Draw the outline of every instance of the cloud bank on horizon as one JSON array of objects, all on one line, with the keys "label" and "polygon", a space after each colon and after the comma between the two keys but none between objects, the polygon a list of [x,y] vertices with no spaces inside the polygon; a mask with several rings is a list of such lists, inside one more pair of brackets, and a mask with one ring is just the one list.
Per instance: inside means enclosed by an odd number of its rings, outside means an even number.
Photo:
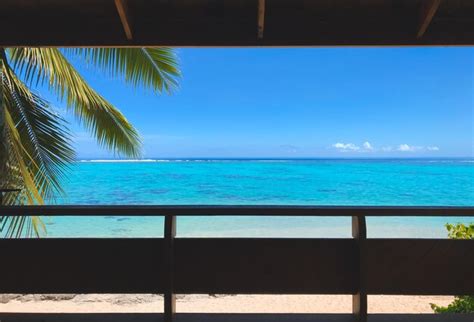
[{"label": "cloud bank on horizon", "polygon": [[371,153],[369,152],[436,152],[441,151],[439,147],[435,145],[427,146],[417,146],[411,145],[404,143],[397,146],[382,146],[378,148],[374,147],[370,142],[366,141],[360,146],[353,143],[348,143],[338,142],[332,145],[332,148],[336,149],[339,152],[345,153],[350,152]]}]

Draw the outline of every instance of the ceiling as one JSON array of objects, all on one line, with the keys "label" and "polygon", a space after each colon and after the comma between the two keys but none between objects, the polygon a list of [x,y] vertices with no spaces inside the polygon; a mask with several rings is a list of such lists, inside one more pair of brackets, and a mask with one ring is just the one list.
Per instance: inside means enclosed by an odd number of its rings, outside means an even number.
[{"label": "ceiling", "polygon": [[375,46],[432,45],[474,45],[474,0],[468,0],[0,0],[0,46],[6,47],[17,46],[255,46]]}]

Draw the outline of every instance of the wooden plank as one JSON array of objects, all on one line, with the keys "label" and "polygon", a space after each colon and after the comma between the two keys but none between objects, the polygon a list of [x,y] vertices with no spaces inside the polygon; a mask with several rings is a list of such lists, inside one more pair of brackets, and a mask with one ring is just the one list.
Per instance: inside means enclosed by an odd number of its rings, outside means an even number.
[{"label": "wooden plank", "polygon": [[417,38],[419,38],[423,37],[437,11],[441,2],[441,0],[423,0],[422,3],[420,13],[420,22],[417,34]]},{"label": "wooden plank", "polygon": [[195,238],[189,239],[179,238],[175,240],[176,260],[176,274],[175,289],[178,294],[194,293],[231,294],[353,294],[356,289],[356,283],[355,266],[356,262],[355,241],[351,239],[250,239],[228,238],[210,239]]},{"label": "wooden plank", "polygon": [[115,4],[126,36],[128,40],[131,40],[133,37],[129,12],[127,0],[115,0]]},{"label": "wooden plank", "polygon": [[358,322],[366,322],[367,320],[368,305],[367,300],[367,234],[366,221],[364,216],[352,216],[352,234],[357,243],[357,263],[356,268],[358,281],[357,286],[357,292],[352,297],[352,310]]},{"label": "wooden plank", "polygon": [[469,216],[474,217],[474,207],[388,207],[374,206],[370,207],[360,206],[198,206],[194,205],[174,206],[141,206],[137,205],[91,206],[61,206],[6,206],[0,207],[0,213],[12,216],[34,216],[38,215],[47,216],[106,216],[110,215],[119,216],[158,216],[163,215],[190,216],[290,216],[319,216],[336,217],[345,216],[349,217],[356,216],[369,216],[378,217],[391,216],[404,217],[419,216],[437,216],[450,217]]},{"label": "wooden plank", "polygon": [[[359,289],[358,254],[357,242],[353,239],[290,239],[174,238],[175,268],[174,288],[170,286],[169,270],[164,239],[131,239],[0,239],[2,254],[1,276],[6,276],[0,284],[0,293],[147,293],[162,294],[172,289],[179,294],[205,293],[244,294],[355,294]],[[367,239],[367,294],[444,295],[471,294],[474,289],[474,262],[469,260],[474,252],[474,240]]]},{"label": "wooden plank", "polygon": [[[174,239],[175,260],[174,289],[176,293],[274,294],[352,294],[355,290],[355,241],[350,239],[178,239]],[[14,240],[0,239],[0,248],[2,252],[2,263],[0,273],[7,277],[0,284],[0,293],[138,293],[171,294],[169,270],[165,244],[164,239],[46,239]]]},{"label": "wooden plank", "polygon": [[174,248],[176,232],[176,216],[167,215],[165,218],[164,237],[165,241],[164,246],[164,258],[166,265],[166,279],[165,284],[166,286],[164,296],[164,322],[173,322],[176,310],[176,300],[174,288],[175,272],[175,250]]},{"label": "wooden plank", "polygon": [[126,239],[0,239],[0,247],[2,255],[2,263],[0,267],[0,274],[5,277],[0,284],[0,293],[40,294],[45,293],[163,293],[165,270],[160,252],[164,245],[162,239],[139,239],[130,238]]},{"label": "wooden plank", "polygon": [[472,259],[474,252],[474,240],[398,239],[367,239],[367,246],[368,251],[367,258],[367,284],[369,294],[393,294],[416,295],[472,295],[474,291],[474,263]]},{"label": "wooden plank", "polygon": [[257,35],[258,39],[263,39],[264,34],[265,18],[265,0],[258,0],[258,30]]}]

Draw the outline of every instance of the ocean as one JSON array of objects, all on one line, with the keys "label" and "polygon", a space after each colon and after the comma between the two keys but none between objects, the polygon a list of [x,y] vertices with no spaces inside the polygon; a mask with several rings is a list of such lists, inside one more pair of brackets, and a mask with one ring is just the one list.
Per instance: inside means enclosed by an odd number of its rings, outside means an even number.
[{"label": "ocean", "polygon": [[[412,206],[474,206],[474,159],[288,159],[233,160],[215,159],[179,159],[156,160],[151,159],[138,161],[84,160],[76,162],[64,182],[65,195],[58,198],[53,203],[76,205],[115,205],[119,204],[138,205],[355,205]],[[313,237],[330,238],[351,237],[351,218],[265,217],[237,217],[178,217],[177,231],[178,237]],[[157,237],[163,235],[163,217],[119,217],[111,216],[83,217],[46,217],[47,237]],[[391,218],[368,218],[368,238],[410,237],[425,238],[446,237],[445,223],[450,222],[473,222],[474,218],[395,217]]]}]

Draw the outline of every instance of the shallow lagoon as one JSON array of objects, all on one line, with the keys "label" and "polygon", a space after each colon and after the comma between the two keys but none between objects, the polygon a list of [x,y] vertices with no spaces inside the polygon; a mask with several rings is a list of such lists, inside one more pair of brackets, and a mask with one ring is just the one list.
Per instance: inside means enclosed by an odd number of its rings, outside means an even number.
[{"label": "shallow lagoon", "polygon": [[[73,166],[71,174],[64,183],[66,195],[55,202],[62,204],[95,204],[214,205],[382,205],[405,206],[474,206],[474,159],[417,159],[355,160],[341,159],[311,160],[307,159],[289,160],[228,160],[182,159],[178,160],[148,160],[141,162],[79,161]],[[350,237],[350,218],[227,217],[180,217],[178,221],[178,236],[203,236],[222,237],[227,236],[256,237]],[[49,237],[67,236],[100,237],[140,237],[163,236],[162,218],[138,217],[116,217],[112,215],[103,217],[77,218],[73,217],[46,218]],[[462,218],[368,218],[368,237],[446,237],[443,225],[447,222],[467,222],[474,219]]]}]

